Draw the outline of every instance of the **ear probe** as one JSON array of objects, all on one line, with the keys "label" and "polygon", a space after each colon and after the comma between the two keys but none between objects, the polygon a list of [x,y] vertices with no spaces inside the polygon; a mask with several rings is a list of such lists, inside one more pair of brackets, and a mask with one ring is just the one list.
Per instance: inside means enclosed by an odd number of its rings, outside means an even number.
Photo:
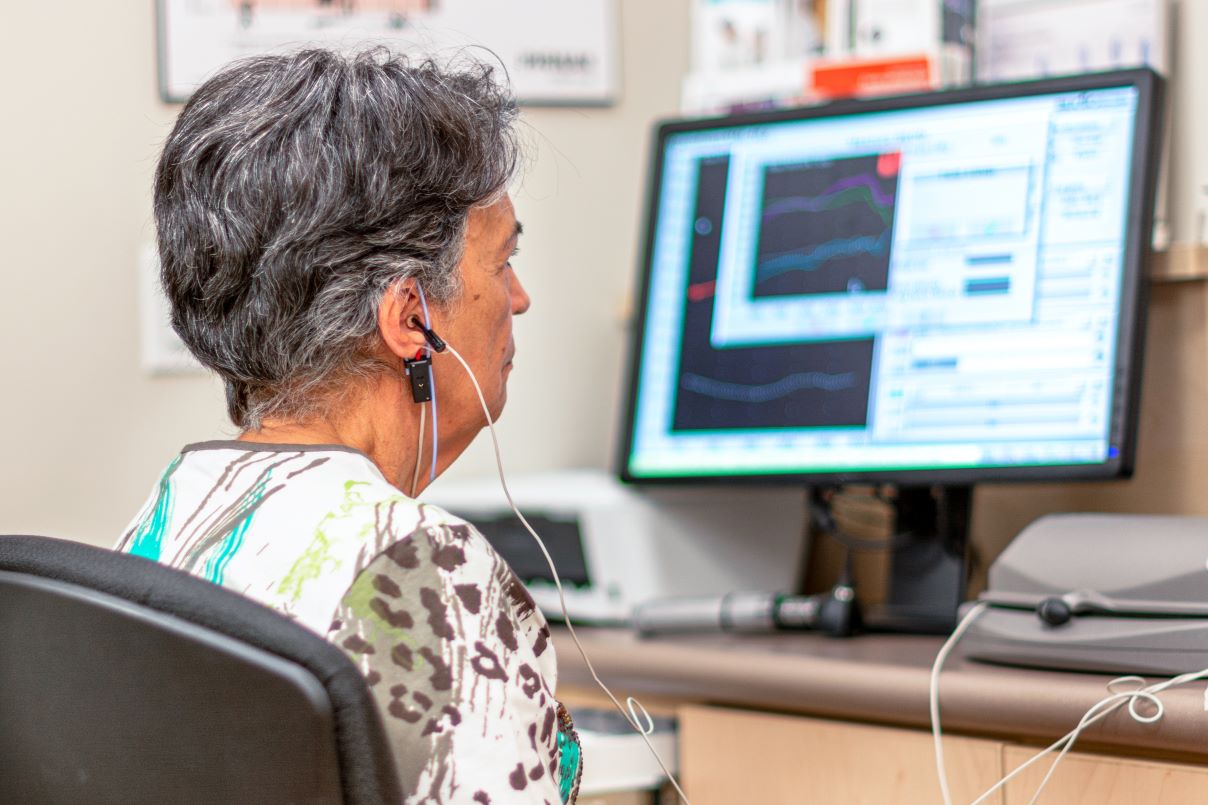
[{"label": "ear probe", "polygon": [[420,329],[432,351],[439,353],[444,352],[447,348],[447,344],[436,334],[434,330],[422,323],[415,317],[413,316],[409,322]]},{"label": "ear probe", "polygon": [[[423,350],[419,350],[414,358],[404,359],[404,366],[410,381],[413,400],[416,403],[426,403],[432,399],[433,389],[431,370],[431,357],[423,355]],[[431,351],[438,353],[447,350],[447,344],[430,328],[419,322],[417,318],[412,317],[410,323],[422,331]]]}]

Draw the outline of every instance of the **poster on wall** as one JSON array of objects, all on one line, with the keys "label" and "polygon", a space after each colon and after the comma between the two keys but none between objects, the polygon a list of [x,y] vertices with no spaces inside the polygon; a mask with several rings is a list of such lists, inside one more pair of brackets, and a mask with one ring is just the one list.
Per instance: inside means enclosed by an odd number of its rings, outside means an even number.
[{"label": "poster on wall", "polygon": [[157,0],[160,93],[166,102],[183,102],[200,83],[230,61],[247,56],[296,50],[309,46],[354,51],[377,45],[410,55],[453,59],[463,49],[479,60],[499,61],[506,70],[520,104],[606,105],[616,100],[619,78],[616,0],[348,0]]}]

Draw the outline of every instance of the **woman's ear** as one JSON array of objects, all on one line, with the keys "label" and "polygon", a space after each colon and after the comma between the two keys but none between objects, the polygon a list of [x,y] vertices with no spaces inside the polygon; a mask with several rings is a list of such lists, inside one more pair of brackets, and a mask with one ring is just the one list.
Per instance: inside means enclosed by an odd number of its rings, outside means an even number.
[{"label": "woman's ear", "polygon": [[425,336],[420,325],[423,319],[423,310],[414,278],[399,281],[388,288],[379,305],[378,314],[378,331],[388,350],[400,359],[412,358],[426,346]]}]

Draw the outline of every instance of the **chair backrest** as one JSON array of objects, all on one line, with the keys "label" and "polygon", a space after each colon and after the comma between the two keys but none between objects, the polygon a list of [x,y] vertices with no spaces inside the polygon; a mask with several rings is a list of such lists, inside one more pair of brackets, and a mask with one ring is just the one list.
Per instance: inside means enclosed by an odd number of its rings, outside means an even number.
[{"label": "chair backrest", "polygon": [[304,627],[257,603],[205,581],[144,559],[72,542],[41,537],[0,537],[0,802],[30,805],[161,805],[174,802],[267,805],[382,805],[402,800],[391,753],[363,676],[344,653]]}]

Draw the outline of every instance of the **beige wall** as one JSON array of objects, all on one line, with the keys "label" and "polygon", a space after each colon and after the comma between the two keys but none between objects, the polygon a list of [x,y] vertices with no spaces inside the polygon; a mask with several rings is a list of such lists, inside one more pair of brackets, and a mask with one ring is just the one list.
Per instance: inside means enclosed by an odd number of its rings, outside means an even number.
[{"label": "beige wall", "polygon": [[[153,1],[69,2],[12,4],[4,10],[5,45],[0,50],[0,244],[0,379],[0,444],[0,531],[63,535],[105,545],[116,538],[171,455],[185,442],[230,435],[218,383],[201,377],[150,378],[138,364],[137,258],[140,247],[152,239],[149,186],[157,151],[177,111],[157,99]],[[615,436],[624,338],[617,317],[632,284],[650,121],[678,107],[679,80],[687,65],[687,0],[621,0],[623,81],[620,103],[608,109],[527,109],[533,166],[514,196],[526,230],[518,265],[535,303],[531,312],[516,324],[519,353],[501,433],[509,470],[608,465]],[[492,466],[482,438],[453,472],[461,476],[487,473]]]},{"label": "beige wall", "polygon": [[[56,534],[110,543],[139,504],[162,465],[184,442],[231,435],[216,382],[200,377],[150,378],[138,367],[136,269],[137,251],[151,239],[149,185],[157,150],[176,112],[157,98],[152,2],[95,3],[73,0],[67,4],[22,3],[5,10],[6,38],[0,53],[0,93],[5,111],[0,129],[0,277],[0,372],[4,393],[0,395],[0,531]],[[686,66],[688,0],[621,0],[623,83],[620,103],[607,109],[528,109],[525,115],[534,160],[515,197],[526,232],[518,265],[535,301],[531,312],[517,322],[518,355],[509,407],[500,428],[509,471],[610,465],[618,424],[619,390],[627,340],[618,316],[629,296],[635,263],[650,121],[677,108],[679,80]],[[1094,509],[1208,514],[1208,484],[1200,474],[1208,464],[1206,288],[1202,282],[1159,284],[1153,294],[1139,461],[1135,480],[1105,484],[985,486],[978,492],[974,533],[986,559],[1030,520],[1047,510]],[[489,447],[482,438],[449,475],[463,477],[491,472]]]},{"label": "beige wall", "polygon": [[0,53],[6,123],[0,129],[0,216],[4,229],[0,265],[5,287],[0,299],[0,372],[5,388],[0,410],[5,455],[0,467],[0,529],[69,536],[102,543],[111,541],[147,491],[158,469],[180,442],[223,432],[218,386],[206,379],[148,379],[138,369],[136,263],[139,246],[151,238],[149,184],[158,147],[175,112],[157,101],[153,20],[150,2],[90,3],[79,0],[65,4],[24,3],[5,9],[6,42]]}]

